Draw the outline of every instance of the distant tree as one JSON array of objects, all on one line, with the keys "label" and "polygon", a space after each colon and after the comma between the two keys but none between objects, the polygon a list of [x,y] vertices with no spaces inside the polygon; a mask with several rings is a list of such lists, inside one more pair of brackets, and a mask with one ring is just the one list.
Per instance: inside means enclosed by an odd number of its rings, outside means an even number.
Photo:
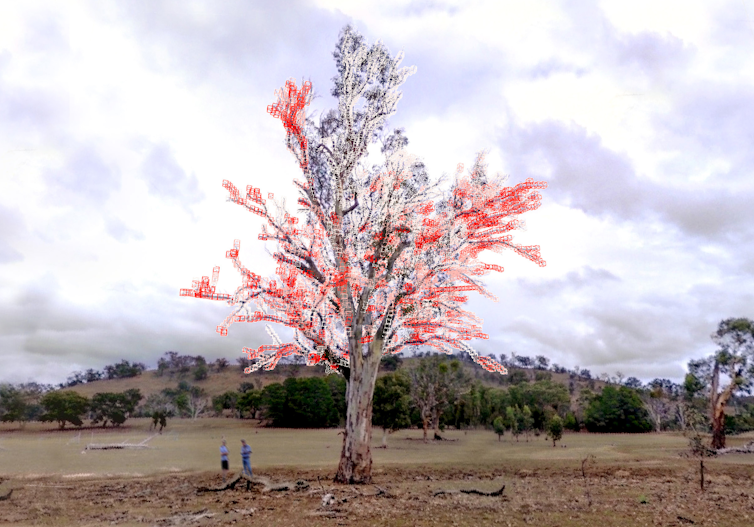
[{"label": "distant tree", "polygon": [[73,391],[54,391],[45,394],[40,401],[46,412],[40,419],[46,421],[57,421],[61,430],[64,428],[67,421],[76,426],[81,426],[83,423],[80,417],[88,411],[89,403],[89,399]]},{"label": "distant tree", "polygon": [[535,372],[535,381],[540,381],[551,380],[552,378],[552,373],[548,371],[539,371]]},{"label": "distant tree", "polygon": [[587,379],[592,379],[592,376],[590,370],[586,369],[582,369],[579,373],[579,376],[584,378]]},{"label": "distant tree", "polygon": [[225,370],[229,367],[229,361],[225,358],[218,358],[215,362],[215,368],[217,372],[221,372]]},{"label": "distant tree", "polygon": [[330,389],[331,395],[339,416],[339,426],[344,425],[346,418],[346,408],[347,410],[346,395],[347,384],[344,377],[339,375],[328,375],[325,379]]},{"label": "distant tree", "polygon": [[546,357],[542,355],[538,355],[535,357],[536,363],[537,370],[538,369],[543,370],[547,370],[549,367],[550,360]]},{"label": "distant tree", "polygon": [[95,370],[90,368],[85,371],[84,376],[85,382],[89,383],[97,381],[103,379],[105,375],[102,371]]},{"label": "distant tree", "polygon": [[520,367],[525,368],[532,368],[534,364],[534,360],[530,357],[526,356],[518,356],[518,354],[515,358]]},{"label": "distant tree", "polygon": [[504,420],[501,416],[497,416],[493,422],[493,427],[494,431],[498,436],[499,442],[505,431],[505,424]]},{"label": "distant tree", "polygon": [[245,414],[252,419],[257,417],[261,412],[262,408],[262,391],[253,388],[242,393],[236,403],[236,407],[238,410],[241,418],[243,418]]},{"label": "distant tree", "polygon": [[394,354],[393,354],[383,356],[380,362],[380,369],[384,371],[396,371],[401,365],[403,361],[399,356]]},{"label": "distant tree", "polygon": [[156,376],[161,377],[166,373],[169,372],[170,368],[168,360],[164,358],[159,358],[157,364],[157,369],[155,373]]},{"label": "distant tree", "polygon": [[623,380],[625,377],[625,376],[621,371],[617,371],[615,375],[615,378],[617,382],[617,384],[621,385],[623,384]]},{"label": "distant tree", "polygon": [[241,372],[241,373],[245,373],[246,368],[250,367],[250,362],[248,358],[246,357],[240,357],[236,359],[236,363],[237,363]]},{"label": "distant tree", "polygon": [[230,409],[234,417],[236,414],[236,409],[238,401],[241,395],[237,392],[232,391],[228,391],[224,393],[213,397],[212,400],[212,405],[216,415],[221,415],[224,409]]},{"label": "distant tree", "polygon": [[617,388],[610,386],[605,386],[600,395],[594,395],[584,413],[584,420],[586,428],[590,432],[617,433],[635,433],[651,431],[652,427],[647,413],[641,400],[635,391],[624,386]]},{"label": "distant tree", "polygon": [[269,420],[271,426],[284,426],[286,419],[286,410],[285,406],[286,400],[286,391],[284,387],[281,383],[273,383],[264,387],[261,396],[261,403],[265,419]]},{"label": "distant tree", "polygon": [[382,427],[383,431],[382,447],[387,449],[387,436],[389,432],[393,432],[410,426],[410,407],[411,399],[410,394],[411,386],[410,381],[406,374],[399,372],[378,377],[375,386],[373,402],[372,425]]},{"label": "distant tree", "polygon": [[92,424],[102,423],[103,429],[109,421],[115,426],[119,426],[124,423],[127,419],[135,410],[142,396],[138,389],[132,389],[127,392],[119,393],[97,393],[92,397],[90,407],[92,414]]},{"label": "distant tree", "polygon": [[146,370],[146,366],[142,363],[135,362],[131,363],[127,360],[123,360],[117,364],[105,366],[104,373],[107,379],[133,378],[139,375]]},{"label": "distant tree", "polygon": [[573,395],[575,391],[575,384],[573,380],[569,380],[568,390],[570,395]]},{"label": "distant tree", "polygon": [[0,384],[0,421],[7,422],[23,422],[27,420],[26,418],[28,410],[27,396],[19,389],[10,384]]},{"label": "distant tree", "polygon": [[[712,434],[711,449],[725,448],[725,408],[733,396],[740,392],[749,393],[754,382],[754,321],[746,318],[729,318],[720,322],[717,331],[710,336],[719,349],[713,355],[701,360],[689,362],[689,372],[693,377],[684,383],[687,394],[689,385],[702,383],[709,402],[710,419],[712,424]],[[721,376],[728,379],[727,384],[721,384]]]},{"label": "distant tree", "polygon": [[339,425],[339,416],[329,387],[322,377],[310,377],[305,379],[287,378],[283,384],[286,393],[285,410],[285,420],[286,426],[297,428],[325,428]]},{"label": "distant tree", "polygon": [[521,370],[513,370],[509,375],[509,383],[512,385],[516,385],[524,383],[528,383],[529,379],[525,372]]},{"label": "distant tree", "polygon": [[248,382],[243,382],[239,384],[238,392],[243,393],[245,393],[251,390],[255,389],[255,387],[254,383]]},{"label": "distant tree", "polygon": [[562,419],[558,415],[554,415],[550,420],[548,424],[548,436],[553,442],[553,447],[555,447],[557,441],[562,439],[563,431],[564,427]]},{"label": "distant tree", "polygon": [[638,378],[634,377],[628,377],[625,382],[624,385],[629,388],[636,389],[640,389],[643,385],[643,383]]},{"label": "distant tree", "polygon": [[408,371],[411,382],[411,398],[421,414],[424,442],[428,441],[427,433],[431,424],[435,430],[435,434],[439,434],[439,417],[452,399],[456,391],[466,382],[466,378],[458,360],[452,360],[449,364],[438,356],[423,358],[417,366]]},{"label": "distant tree", "polygon": [[195,381],[201,381],[207,379],[209,371],[209,369],[206,364],[199,364],[193,371],[193,376]]},{"label": "distant tree", "polygon": [[519,441],[520,430],[519,426],[520,416],[520,411],[518,407],[514,407],[508,406],[506,409],[506,423],[507,427],[511,430],[512,435],[515,437],[517,442]]},{"label": "distant tree", "polygon": [[60,385],[61,388],[66,387],[70,387],[86,383],[86,380],[84,372],[79,371],[73,373],[67,378],[66,382]]},{"label": "distant tree", "polygon": [[563,425],[565,429],[571,430],[577,432],[581,429],[575,416],[572,412],[568,412],[564,420],[563,421]]},{"label": "distant tree", "polygon": [[534,422],[532,416],[532,412],[528,405],[524,405],[524,406],[521,412],[520,428],[525,434],[526,440],[528,443],[529,434],[532,429]]}]

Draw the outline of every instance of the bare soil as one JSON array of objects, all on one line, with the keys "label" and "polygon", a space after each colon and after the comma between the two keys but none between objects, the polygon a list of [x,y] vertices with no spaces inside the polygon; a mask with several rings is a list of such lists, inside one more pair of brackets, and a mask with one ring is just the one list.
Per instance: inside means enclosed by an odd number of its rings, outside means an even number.
[{"label": "bare soil", "polygon": [[[747,465],[713,464],[706,475],[707,488],[701,492],[695,466],[690,462],[673,466],[587,465],[585,478],[579,463],[569,467],[525,469],[513,466],[496,468],[387,467],[375,469],[373,485],[347,486],[332,484],[333,473],[320,470],[266,469],[254,479],[270,483],[305,481],[310,485],[305,490],[264,491],[264,485],[239,484],[232,490],[198,493],[200,487],[220,487],[221,475],[214,473],[185,473],[147,477],[88,478],[84,476],[30,477],[0,481],[0,495],[13,488],[12,497],[0,503],[0,525],[119,525],[123,526],[210,525],[320,526],[343,525],[397,526],[474,525],[589,527],[676,525],[741,527],[754,525],[754,467]],[[498,490],[505,484],[503,496],[492,497],[455,493],[433,496],[437,490],[475,489],[487,492]],[[333,493],[336,502],[328,507],[322,504],[323,493]]]}]

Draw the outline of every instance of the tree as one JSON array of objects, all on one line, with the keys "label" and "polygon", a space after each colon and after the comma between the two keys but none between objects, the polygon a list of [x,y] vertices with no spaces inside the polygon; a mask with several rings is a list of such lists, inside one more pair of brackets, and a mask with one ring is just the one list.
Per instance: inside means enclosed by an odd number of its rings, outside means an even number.
[{"label": "tree", "polygon": [[142,363],[135,362],[131,363],[127,360],[123,360],[117,364],[105,366],[104,373],[107,379],[131,378],[139,375],[146,370],[146,366]]},{"label": "tree", "polygon": [[642,381],[635,377],[628,377],[625,382],[624,386],[634,389],[638,389],[642,387]]},{"label": "tree", "polygon": [[226,391],[228,392],[212,397],[212,405],[216,415],[221,415],[223,410],[227,409],[231,410],[232,415],[235,416],[236,408],[241,394],[234,391]]},{"label": "tree", "polygon": [[664,423],[672,415],[673,405],[664,396],[665,394],[659,386],[651,390],[642,394],[641,397],[642,402],[651,420],[656,432],[660,432]]},{"label": "tree", "polygon": [[397,355],[389,355],[382,358],[380,365],[381,369],[385,371],[395,371],[399,368],[402,363],[402,359]]},{"label": "tree", "polygon": [[27,399],[21,390],[9,384],[0,384],[0,421],[7,422],[25,422],[28,409]]},{"label": "tree", "polygon": [[160,423],[160,434],[167,425],[167,418],[175,416],[176,407],[172,397],[164,393],[156,393],[148,396],[141,410],[141,415],[151,417],[153,421],[151,427],[156,428],[157,424]]},{"label": "tree", "polygon": [[404,373],[393,373],[378,378],[375,385],[373,405],[372,424],[383,428],[383,437],[382,444],[383,448],[387,448],[387,434],[410,426],[409,409],[411,400],[410,395],[411,386],[409,378]]},{"label": "tree", "polygon": [[303,379],[289,378],[284,381],[283,385],[285,389],[284,420],[284,426],[295,428],[326,428],[338,425],[339,417],[330,389],[325,380],[319,377],[311,377]]},{"label": "tree", "polygon": [[532,412],[528,405],[524,405],[524,406],[521,412],[521,417],[520,421],[521,425],[520,428],[525,434],[527,443],[529,438],[529,433],[532,429],[534,422],[532,416]]},{"label": "tree", "polygon": [[[300,91],[292,79],[277,94],[278,102],[268,107],[268,112],[282,120],[287,132],[286,144],[298,162],[305,180],[295,182],[304,219],[300,226],[281,201],[275,202],[277,213],[270,213],[259,188],[248,187],[244,196],[228,181],[223,181],[232,201],[267,220],[259,239],[277,241],[277,279],[266,279],[245,269],[238,260],[240,240],[226,254],[245,279],[233,295],[215,293],[219,269],[181,292],[181,296],[225,300],[238,306],[216,330],[226,336],[228,325],[239,321],[278,323],[294,329],[294,342],[284,343],[268,325],[273,344],[243,350],[253,363],[245,371],[272,370],[281,358],[296,354],[307,356],[307,365],[324,364],[326,372],[339,371],[347,381],[347,413],[340,462],[334,481],[345,483],[370,483],[372,459],[370,448],[373,393],[381,357],[419,346],[432,346],[447,354],[461,348],[486,370],[506,374],[505,368],[474,351],[465,341],[483,337],[480,318],[462,309],[468,290],[493,298],[476,277],[503,268],[478,261],[481,251],[510,249],[544,267],[538,247],[512,244],[511,231],[522,226],[515,217],[539,207],[541,197],[536,191],[547,184],[531,180],[506,188],[502,177],[488,179],[482,151],[467,176],[459,164],[451,190],[443,194],[437,181],[431,185],[423,163],[405,151],[408,140],[399,128],[385,138],[384,126],[401,96],[397,90],[413,69],[398,69],[403,54],[393,59],[381,42],[368,48],[362,37],[348,25],[342,30],[334,55],[337,72],[331,94],[338,99],[338,110],[331,110],[316,123],[305,116],[305,108],[311,101],[311,83],[305,81]],[[364,168],[369,144],[381,140],[385,164]],[[361,98],[366,101],[364,108],[356,109]]]},{"label": "tree", "polygon": [[510,406],[506,408],[506,421],[507,427],[511,430],[512,436],[513,434],[517,442],[519,441],[520,430],[519,426],[520,416],[520,410],[516,407],[512,407]]},{"label": "tree", "polygon": [[549,367],[550,360],[546,357],[542,355],[537,355],[535,358],[536,364],[536,368],[540,370],[547,370]]},{"label": "tree", "polygon": [[209,368],[205,364],[201,364],[195,368],[193,372],[193,376],[195,381],[199,381],[204,380],[208,377]]},{"label": "tree", "polygon": [[505,431],[505,423],[502,417],[498,415],[493,422],[493,427],[494,431],[498,436],[499,442]]},{"label": "tree", "polygon": [[133,413],[142,397],[141,392],[137,389],[133,389],[122,393],[97,393],[92,397],[90,407],[92,414],[92,424],[102,423],[104,429],[109,421],[115,426],[119,426],[125,422],[129,416]]},{"label": "tree", "polygon": [[281,383],[273,383],[264,387],[261,394],[261,401],[262,409],[265,419],[269,420],[272,426],[284,426],[286,418],[286,410],[285,406],[286,400],[286,391],[284,387]]},{"label": "tree", "polygon": [[80,416],[86,412],[89,407],[89,399],[75,392],[69,391],[56,391],[45,394],[40,401],[46,412],[41,418],[44,421],[57,421],[59,425],[60,429],[64,429],[66,421],[76,426],[81,426],[83,423]]},{"label": "tree", "polygon": [[217,358],[215,362],[215,367],[217,372],[222,372],[222,371],[226,370],[229,365],[229,361],[225,358]]},{"label": "tree", "polygon": [[564,427],[563,421],[559,415],[555,414],[549,421],[547,430],[548,436],[553,442],[553,447],[556,447],[556,442],[562,439]]},{"label": "tree", "polygon": [[433,356],[421,359],[418,365],[410,370],[409,374],[411,381],[411,398],[420,412],[422,424],[424,442],[428,441],[428,430],[431,424],[437,435],[439,424],[439,417],[465,380],[462,368],[457,360],[450,361],[450,365],[438,356]]},{"label": "tree", "polygon": [[249,418],[256,418],[262,407],[262,391],[254,389],[252,389],[242,393],[243,394],[238,398],[236,406],[242,418],[245,412],[249,415]]},{"label": "tree", "polygon": [[[711,356],[704,359],[689,362],[690,377],[686,378],[684,385],[686,393],[696,393],[698,385],[703,385],[709,402],[709,410],[712,427],[711,449],[725,448],[725,407],[734,395],[740,392],[750,393],[754,376],[754,321],[746,318],[729,318],[720,322],[717,331],[710,336],[719,349]],[[728,378],[727,385],[721,385],[721,375]]]},{"label": "tree", "polygon": [[636,392],[624,386],[617,388],[608,385],[604,387],[600,395],[584,394],[589,397],[588,406],[584,412],[584,422],[588,432],[617,433],[637,433],[650,431],[652,426],[641,400]]}]

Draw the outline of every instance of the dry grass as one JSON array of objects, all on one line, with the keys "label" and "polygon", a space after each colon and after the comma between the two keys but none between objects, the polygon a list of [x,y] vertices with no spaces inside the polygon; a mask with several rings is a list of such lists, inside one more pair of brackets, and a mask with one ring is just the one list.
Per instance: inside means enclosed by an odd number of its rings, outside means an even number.
[{"label": "dry grass", "polygon": [[[171,420],[164,434],[149,442],[155,448],[143,451],[82,451],[87,442],[138,442],[149,435],[148,420],[128,420],[128,429],[99,431],[77,431],[56,432],[48,425],[30,424],[23,432],[4,424],[0,429],[0,481],[0,495],[9,487],[16,489],[11,499],[0,503],[0,521],[16,525],[194,525],[232,525],[251,521],[265,525],[459,525],[537,525],[598,527],[652,525],[712,525],[739,527],[754,525],[754,456],[733,455],[707,461],[709,488],[703,493],[698,490],[697,463],[679,456],[687,441],[678,434],[611,435],[567,434],[562,441],[568,448],[554,448],[542,437],[516,443],[508,436],[501,441],[490,431],[448,432],[446,436],[457,441],[422,443],[420,430],[408,430],[390,436],[388,449],[373,448],[375,483],[397,495],[393,498],[367,496],[376,492],[375,487],[347,488],[330,484],[337,465],[342,439],[337,430],[273,430],[230,419]],[[334,518],[308,515],[321,510],[319,493],[290,492],[274,495],[246,489],[197,495],[195,488],[219,483],[219,442],[224,435],[231,448],[231,472],[240,469],[240,437],[252,445],[254,471],[276,481],[306,479],[317,489],[317,475],[339,500]],[[507,488],[502,498],[461,495],[433,497],[435,489],[475,488],[487,491],[499,489],[504,482]],[[581,459],[592,453],[597,460],[588,466],[586,481],[581,475]],[[206,515],[193,521],[184,515],[202,511]],[[731,445],[745,443],[750,437],[730,438]],[[380,433],[375,433],[374,448],[380,444]]]}]

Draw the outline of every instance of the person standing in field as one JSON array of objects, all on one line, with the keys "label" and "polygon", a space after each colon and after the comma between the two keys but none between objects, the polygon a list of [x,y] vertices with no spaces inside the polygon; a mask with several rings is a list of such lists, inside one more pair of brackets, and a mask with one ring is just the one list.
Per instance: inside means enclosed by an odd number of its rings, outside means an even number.
[{"label": "person standing in field", "polygon": [[243,464],[243,474],[247,474],[249,477],[253,477],[252,470],[250,464],[250,455],[252,451],[249,445],[245,441],[244,439],[241,439],[242,446],[241,451],[242,460]]},{"label": "person standing in field", "polygon": [[221,458],[221,463],[223,478],[223,483],[227,482],[226,481],[227,472],[229,467],[228,462],[228,450],[226,444],[226,440],[222,439],[222,444],[220,448]]}]

